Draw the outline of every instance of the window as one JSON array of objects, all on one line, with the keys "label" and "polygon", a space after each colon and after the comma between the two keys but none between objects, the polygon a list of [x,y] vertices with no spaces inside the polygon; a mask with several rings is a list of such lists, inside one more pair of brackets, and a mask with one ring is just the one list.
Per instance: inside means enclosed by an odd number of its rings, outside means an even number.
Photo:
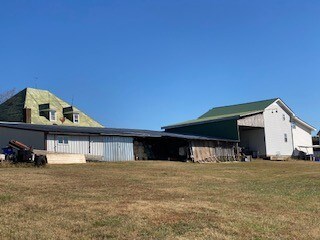
[{"label": "window", "polygon": [[284,134],[284,141],[287,142],[288,142],[288,139],[287,134]]},{"label": "window", "polygon": [[293,122],[292,122],[291,126],[292,124],[292,129],[295,129],[296,128],[296,124],[297,123]]},{"label": "window", "polygon": [[56,121],[56,111],[52,110],[50,110],[49,113],[49,120],[52,121]]},{"label": "window", "polygon": [[73,115],[73,122],[75,123],[79,123],[79,115],[80,114],[76,113],[74,114]]},{"label": "window", "polygon": [[285,114],[282,115],[283,121],[285,121],[286,117],[285,118]]},{"label": "window", "polygon": [[64,137],[60,136],[58,138],[58,143],[61,144],[68,144],[68,137]]}]

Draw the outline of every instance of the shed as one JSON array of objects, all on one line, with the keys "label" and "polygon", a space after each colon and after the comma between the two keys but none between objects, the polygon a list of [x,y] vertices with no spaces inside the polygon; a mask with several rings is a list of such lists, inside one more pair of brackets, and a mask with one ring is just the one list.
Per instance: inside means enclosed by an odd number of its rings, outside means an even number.
[{"label": "shed", "polygon": [[182,160],[203,161],[215,161],[236,160],[236,153],[237,141],[233,140],[200,136],[171,133],[160,131],[110,128],[92,127],[79,127],[55,125],[42,125],[22,123],[0,122],[0,146],[3,147],[7,145],[8,141],[14,139],[22,142],[37,149],[53,152],[85,154],[87,159],[91,160],[110,161],[154,160]]}]

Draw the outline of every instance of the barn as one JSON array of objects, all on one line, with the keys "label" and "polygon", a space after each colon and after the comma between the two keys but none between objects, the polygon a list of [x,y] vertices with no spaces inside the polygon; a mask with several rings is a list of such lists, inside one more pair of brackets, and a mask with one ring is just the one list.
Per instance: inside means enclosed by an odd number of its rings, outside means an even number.
[{"label": "barn", "polygon": [[189,160],[194,162],[211,161],[229,161],[236,160],[236,155],[238,142],[233,140],[182,134],[170,133],[159,131],[124,129],[93,127],[82,127],[51,125],[45,125],[21,123],[4,122],[0,122],[0,147],[5,147],[10,140],[17,140],[38,150],[44,150],[48,152],[59,153],[69,153],[84,154],[87,160],[110,161],[156,160],[169,160],[184,161]]},{"label": "barn", "polygon": [[312,146],[312,133],[316,129],[302,120],[279,98],[275,98],[267,100],[214,108],[205,113],[197,119],[176,124],[163,127],[166,132],[184,134],[190,134],[236,140],[240,141],[240,145],[246,153],[257,157],[272,158],[278,159],[290,157],[303,151],[307,154],[313,154],[312,149],[307,152],[305,146]]}]

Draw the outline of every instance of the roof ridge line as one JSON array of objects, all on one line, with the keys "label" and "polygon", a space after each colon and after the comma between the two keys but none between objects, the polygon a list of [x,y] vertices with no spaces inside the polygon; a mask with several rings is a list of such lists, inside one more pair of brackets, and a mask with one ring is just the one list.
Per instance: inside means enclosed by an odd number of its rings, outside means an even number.
[{"label": "roof ridge line", "polygon": [[257,103],[261,102],[274,100],[277,101],[275,100],[280,99],[278,96],[277,98],[273,98],[262,100],[249,102],[237,104],[227,105],[215,107],[211,108],[209,111],[213,109],[217,109],[221,108],[230,107],[244,105],[253,103]]}]

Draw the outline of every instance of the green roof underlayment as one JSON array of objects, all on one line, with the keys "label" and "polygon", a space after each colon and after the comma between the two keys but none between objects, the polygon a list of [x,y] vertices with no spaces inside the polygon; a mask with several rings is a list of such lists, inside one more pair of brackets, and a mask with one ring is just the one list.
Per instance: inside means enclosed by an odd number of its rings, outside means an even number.
[{"label": "green roof underlayment", "polygon": [[[15,122],[23,122],[24,116],[24,109],[27,108],[31,109],[31,124],[41,124],[50,125],[54,124],[59,125],[73,126],[92,127],[103,127],[103,126],[84,113],[79,110],[73,106],[73,110],[78,113],[80,118],[79,123],[74,123],[68,119],[63,122],[60,120],[63,116],[63,108],[72,106],[59,98],[50,92],[46,90],[42,90],[30,88],[26,88],[2,104],[0,106],[0,121]],[[56,121],[49,121],[45,116],[40,116],[39,109],[40,104],[49,104],[51,109],[56,110]]]}]

